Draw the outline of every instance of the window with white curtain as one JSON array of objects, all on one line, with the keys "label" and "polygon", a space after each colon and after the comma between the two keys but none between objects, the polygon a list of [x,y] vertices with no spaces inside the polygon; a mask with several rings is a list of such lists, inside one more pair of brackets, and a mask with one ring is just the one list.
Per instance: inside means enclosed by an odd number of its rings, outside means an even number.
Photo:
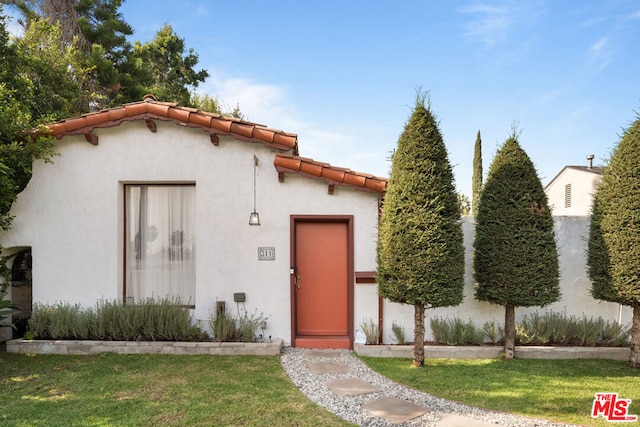
[{"label": "window with white curtain", "polygon": [[195,305],[195,185],[125,185],[125,191],[126,245],[125,243],[126,261],[125,294],[127,302],[136,302],[148,298],[160,299],[167,298],[173,299],[178,298],[183,305]]}]

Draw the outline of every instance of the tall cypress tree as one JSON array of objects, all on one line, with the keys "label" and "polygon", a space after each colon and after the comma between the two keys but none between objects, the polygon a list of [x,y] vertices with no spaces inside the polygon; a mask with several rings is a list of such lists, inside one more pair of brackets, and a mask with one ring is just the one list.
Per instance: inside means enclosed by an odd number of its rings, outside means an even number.
[{"label": "tall cypress tree", "polygon": [[505,306],[505,358],[510,359],[514,358],[515,336],[515,306],[544,306],[558,300],[560,296],[558,257],[553,228],[553,221],[546,196],[533,164],[518,142],[515,131],[499,150],[490,167],[488,176],[481,194],[476,219],[474,263],[476,286],[475,299]]},{"label": "tall cypress tree", "polygon": [[640,116],[633,125],[625,131],[609,162],[603,173],[602,181],[596,193],[591,221],[588,248],[588,269],[592,284],[591,294],[594,298],[617,303],[633,307],[632,335],[630,344],[631,352],[629,365],[640,369],[640,187]]},{"label": "tall cypress tree", "polygon": [[483,181],[483,174],[481,136],[480,130],[478,130],[474,148],[473,166],[472,183],[472,215],[477,216],[479,199]]},{"label": "tall cypress tree", "polygon": [[414,110],[398,142],[397,151],[393,154],[392,169],[383,207],[378,236],[378,290],[380,295],[394,302],[413,304],[415,309],[414,346],[414,366],[424,366],[424,309],[457,305],[463,301],[464,251],[460,215],[452,170],[437,122],[429,107],[425,106],[425,95],[418,94]]}]

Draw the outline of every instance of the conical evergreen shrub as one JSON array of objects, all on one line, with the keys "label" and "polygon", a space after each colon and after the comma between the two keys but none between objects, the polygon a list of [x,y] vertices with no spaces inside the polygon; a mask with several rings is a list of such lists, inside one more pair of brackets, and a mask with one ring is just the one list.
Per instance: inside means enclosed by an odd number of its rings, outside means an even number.
[{"label": "conical evergreen shrub", "polygon": [[424,106],[424,97],[418,96],[414,110],[399,139],[397,149],[393,156],[392,168],[388,187],[384,201],[378,235],[378,290],[380,295],[394,302],[411,304],[415,306],[415,331],[414,364],[422,366],[424,358],[424,308],[451,306],[460,304],[463,298],[464,252],[460,215],[451,167],[437,122],[429,107]]},{"label": "conical evergreen shrub", "polygon": [[499,150],[492,163],[480,197],[476,218],[474,266],[476,284],[475,299],[505,306],[505,357],[513,357],[513,343],[515,339],[515,321],[514,306],[544,306],[558,300],[560,296],[558,255],[553,228],[553,221],[546,196],[533,164],[518,142],[515,131]]},{"label": "conical evergreen shrub", "polygon": [[624,133],[603,173],[602,181],[596,193],[591,221],[588,248],[588,259],[589,275],[592,281],[591,292],[594,298],[634,307],[633,316],[630,365],[636,368],[640,367],[640,116]]}]

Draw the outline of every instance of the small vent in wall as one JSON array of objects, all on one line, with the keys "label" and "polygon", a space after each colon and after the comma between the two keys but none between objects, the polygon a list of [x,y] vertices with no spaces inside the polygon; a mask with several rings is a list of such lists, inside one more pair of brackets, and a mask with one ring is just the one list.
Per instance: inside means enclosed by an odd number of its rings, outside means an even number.
[{"label": "small vent in wall", "polygon": [[567,208],[571,207],[571,184],[566,184],[565,187],[565,204],[564,202],[565,208]]}]

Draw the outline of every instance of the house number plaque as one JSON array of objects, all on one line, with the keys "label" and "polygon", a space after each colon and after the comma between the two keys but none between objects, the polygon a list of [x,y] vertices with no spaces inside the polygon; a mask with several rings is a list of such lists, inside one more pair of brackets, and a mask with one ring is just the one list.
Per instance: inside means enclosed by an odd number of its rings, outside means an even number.
[{"label": "house number plaque", "polygon": [[275,247],[258,247],[258,260],[275,260]]}]

